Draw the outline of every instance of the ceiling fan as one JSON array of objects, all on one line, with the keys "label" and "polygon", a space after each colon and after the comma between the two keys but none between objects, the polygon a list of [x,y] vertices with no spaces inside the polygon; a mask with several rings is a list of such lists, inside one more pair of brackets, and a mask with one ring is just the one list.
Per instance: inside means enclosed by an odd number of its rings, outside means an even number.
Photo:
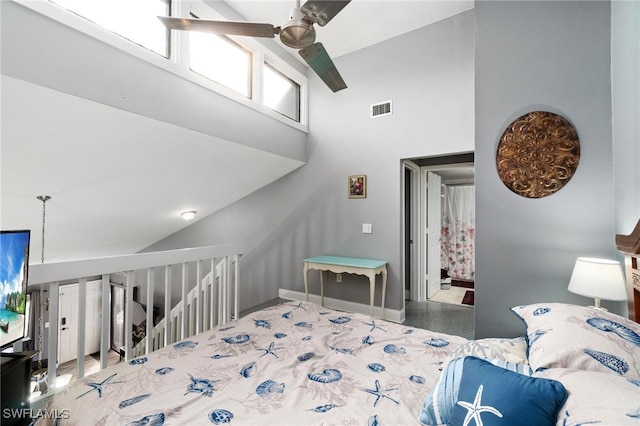
[{"label": "ceiling fan", "polygon": [[168,29],[207,32],[219,34],[274,38],[278,34],[282,43],[292,48],[298,49],[301,56],[334,93],[347,87],[345,83],[322,44],[315,41],[316,33],[313,23],[324,26],[340,12],[351,0],[337,1],[310,0],[300,7],[300,0],[296,0],[296,7],[292,9],[288,20],[284,25],[275,27],[271,24],[236,21],[220,21],[159,16],[159,18]]}]

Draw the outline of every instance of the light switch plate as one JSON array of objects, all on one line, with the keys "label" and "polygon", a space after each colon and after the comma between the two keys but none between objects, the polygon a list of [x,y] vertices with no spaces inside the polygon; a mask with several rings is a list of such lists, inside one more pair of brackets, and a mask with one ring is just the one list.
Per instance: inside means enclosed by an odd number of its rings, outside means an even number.
[{"label": "light switch plate", "polygon": [[362,226],[362,233],[364,233],[368,234],[372,233],[372,224],[370,224],[364,223]]}]

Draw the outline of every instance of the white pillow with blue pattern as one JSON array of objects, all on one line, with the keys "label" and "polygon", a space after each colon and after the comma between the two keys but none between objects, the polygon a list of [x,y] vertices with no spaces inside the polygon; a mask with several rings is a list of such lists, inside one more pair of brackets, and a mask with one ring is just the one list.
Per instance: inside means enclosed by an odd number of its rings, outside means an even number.
[{"label": "white pillow with blue pattern", "polygon": [[444,369],[451,360],[467,356],[472,356],[493,361],[498,360],[514,363],[528,364],[527,357],[527,344],[524,337],[516,338],[487,338],[471,340],[459,346],[455,350],[454,349],[443,363],[441,369]]},{"label": "white pillow with blue pattern", "polygon": [[[444,425],[449,423],[451,413],[458,399],[460,384],[463,375],[465,359],[474,357],[462,357],[451,360],[443,370],[441,374],[438,382],[425,399],[423,404],[423,408],[419,416],[419,421],[424,425]],[[528,364],[514,363],[501,360],[486,360],[489,362],[503,369],[517,373],[526,376],[530,376],[532,372]]]},{"label": "white pillow with blue pattern", "polygon": [[558,424],[567,425],[584,425],[591,424],[625,426],[623,425],[640,425],[640,381],[629,380],[614,374],[603,372],[555,368],[536,372],[533,376],[560,381],[564,385],[570,395],[559,414]]},{"label": "white pillow with blue pattern", "polygon": [[590,307],[559,303],[541,303],[514,307],[510,309],[526,323],[527,331],[529,363],[534,371],[550,368],[569,368],[582,370],[608,372],[633,380],[640,380],[640,325],[618,315]]}]

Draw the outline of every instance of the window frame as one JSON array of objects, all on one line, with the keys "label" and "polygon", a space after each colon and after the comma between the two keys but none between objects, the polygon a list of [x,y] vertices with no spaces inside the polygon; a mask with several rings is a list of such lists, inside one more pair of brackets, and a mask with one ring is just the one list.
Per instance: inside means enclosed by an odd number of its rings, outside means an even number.
[{"label": "window frame", "polygon": [[[251,91],[253,95],[249,98],[190,70],[189,61],[188,37],[184,31],[170,31],[168,43],[169,49],[169,59],[92,22],[47,0],[36,1],[30,0],[12,0],[21,5],[112,46],[124,52],[144,60],[175,75],[250,108],[299,130],[308,132],[308,79],[267,47],[250,37],[226,36],[238,44],[251,51],[253,55]],[[262,80],[263,82],[262,65],[267,62],[300,86],[300,122],[296,121],[263,105]],[[226,19],[203,1],[171,0],[171,16],[188,16],[191,10],[204,19]]]}]

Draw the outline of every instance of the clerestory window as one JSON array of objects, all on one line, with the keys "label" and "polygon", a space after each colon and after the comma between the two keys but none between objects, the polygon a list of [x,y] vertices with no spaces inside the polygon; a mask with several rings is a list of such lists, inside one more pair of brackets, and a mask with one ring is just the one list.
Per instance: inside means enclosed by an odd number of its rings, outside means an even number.
[{"label": "clerestory window", "polygon": [[252,53],[227,37],[213,34],[193,31],[188,33],[189,45],[189,64],[191,70],[237,92],[247,98],[251,98],[251,77]]},{"label": "clerestory window", "polygon": [[157,18],[157,16],[164,16],[170,13],[170,2],[166,0],[127,0],[125,8],[115,7],[113,0],[48,0],[102,27],[158,54],[168,58],[169,52],[167,30]]},{"label": "clerestory window", "polygon": [[[306,77],[301,74],[262,44],[250,37],[227,36],[193,31],[168,31],[157,17],[162,16],[187,16],[218,20],[225,20],[205,1],[179,0],[127,0],[125,8],[115,7],[113,0],[48,0],[80,17],[168,59],[166,67],[184,78],[188,78],[210,89],[276,118],[302,128],[306,128]],[[98,36],[108,42],[114,37],[103,36],[92,31],[92,36]],[[23,0],[27,6],[31,3],[27,0]]]},{"label": "clerestory window", "polygon": [[288,77],[283,73],[268,63],[263,63],[263,102],[265,106],[287,117],[299,122],[300,120],[300,85]]}]

